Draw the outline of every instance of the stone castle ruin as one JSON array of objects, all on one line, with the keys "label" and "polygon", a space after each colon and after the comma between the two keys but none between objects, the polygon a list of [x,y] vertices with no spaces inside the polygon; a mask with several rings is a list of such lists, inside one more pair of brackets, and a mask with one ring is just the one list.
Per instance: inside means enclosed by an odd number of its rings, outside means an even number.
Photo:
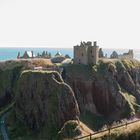
[{"label": "stone castle ruin", "polygon": [[129,50],[128,53],[119,54],[118,55],[116,51],[113,51],[113,52],[110,56],[111,59],[133,59],[134,57],[134,55],[133,50]]},{"label": "stone castle ruin", "polygon": [[[107,55],[104,56],[104,54],[102,48],[99,48],[99,45],[98,47],[96,41],[92,43],[93,42],[87,41],[89,42],[81,42],[80,45],[78,45],[74,46],[74,61],[73,59],[74,64],[86,64],[84,65],[93,64],[91,65],[97,64],[97,63],[99,59],[99,58],[103,58],[107,59]],[[110,57],[110,59],[133,59],[134,57],[134,55],[133,50],[129,50],[128,53],[119,54],[118,55],[116,51],[113,51]]]},{"label": "stone castle ruin", "polygon": [[[113,51],[109,58],[106,53],[105,56],[101,47],[100,49],[95,40],[93,43],[90,41],[87,42],[81,42],[80,45],[78,45],[74,46],[74,54],[73,63],[76,64],[94,65],[97,64],[98,60],[101,59],[133,59],[134,57],[134,55],[133,50],[129,50],[128,53],[119,54],[115,51]],[[64,63],[72,63],[71,58],[67,55],[63,56],[60,52],[57,52],[55,56],[53,58],[50,53],[43,51],[43,53],[41,54],[38,53],[36,57],[33,51],[25,51],[25,52],[22,57],[20,54],[20,52],[18,52],[17,59],[27,59],[38,58],[51,59],[52,63],[61,63],[65,61],[66,59],[68,60]]]},{"label": "stone castle ruin", "polygon": [[87,64],[85,65],[90,64],[97,64],[99,56],[99,45],[98,47],[96,42],[93,42],[93,45],[92,42],[88,41],[89,42],[81,42],[81,44],[79,45],[74,46],[74,64]]}]

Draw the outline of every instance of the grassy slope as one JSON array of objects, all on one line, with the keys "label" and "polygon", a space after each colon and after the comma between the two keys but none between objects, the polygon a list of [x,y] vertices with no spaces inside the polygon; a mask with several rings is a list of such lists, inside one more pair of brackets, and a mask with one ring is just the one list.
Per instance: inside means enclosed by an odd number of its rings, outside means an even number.
[{"label": "grassy slope", "polygon": [[[140,138],[140,122],[137,122],[126,126],[120,127],[122,128],[117,128],[110,131],[110,135],[108,132],[108,131],[98,134],[97,134],[93,136],[92,135],[92,139],[97,140],[109,140],[107,139],[116,140],[127,140],[125,139],[130,140],[139,140]],[[84,138],[86,139],[82,139],[85,140],[89,140],[89,138]]]}]

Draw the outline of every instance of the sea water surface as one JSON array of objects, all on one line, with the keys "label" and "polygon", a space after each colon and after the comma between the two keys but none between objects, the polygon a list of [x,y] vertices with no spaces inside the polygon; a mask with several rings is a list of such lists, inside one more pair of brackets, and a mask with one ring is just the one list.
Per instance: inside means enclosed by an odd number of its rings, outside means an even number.
[{"label": "sea water surface", "polygon": [[[17,59],[17,55],[19,51],[21,55],[22,56],[25,51],[33,51],[36,56],[38,52],[39,53],[41,54],[44,51],[46,51],[52,54],[53,57],[58,51],[64,55],[68,54],[69,56],[73,58],[73,48],[58,48],[60,49],[56,48],[0,48],[0,60],[6,60]],[[128,52],[128,49],[103,49],[104,54],[107,54],[108,58],[114,50],[119,54],[126,53]],[[140,49],[138,50],[139,49],[135,50],[134,51],[134,58],[140,61]]]}]

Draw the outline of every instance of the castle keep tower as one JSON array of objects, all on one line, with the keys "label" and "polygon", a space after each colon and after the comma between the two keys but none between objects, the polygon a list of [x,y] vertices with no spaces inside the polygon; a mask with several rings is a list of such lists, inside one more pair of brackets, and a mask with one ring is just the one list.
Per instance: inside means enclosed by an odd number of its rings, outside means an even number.
[{"label": "castle keep tower", "polygon": [[81,44],[76,46],[74,46],[74,63],[77,64],[87,64],[85,65],[90,64],[97,64],[98,60],[99,50],[99,46],[97,46],[96,41],[95,43],[94,41],[92,46],[92,42],[88,41],[90,42],[81,42]]},{"label": "castle keep tower", "polygon": [[97,64],[98,60],[99,52],[99,48],[96,43],[97,42],[93,42],[93,47],[91,44],[88,48],[88,64]]}]

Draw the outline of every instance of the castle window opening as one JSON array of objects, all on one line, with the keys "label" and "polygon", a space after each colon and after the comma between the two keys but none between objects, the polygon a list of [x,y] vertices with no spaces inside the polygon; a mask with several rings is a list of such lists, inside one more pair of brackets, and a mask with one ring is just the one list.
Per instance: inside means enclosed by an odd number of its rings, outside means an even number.
[{"label": "castle window opening", "polygon": [[79,65],[81,63],[79,58]]},{"label": "castle window opening", "polygon": [[92,54],[92,49],[91,52]]},{"label": "castle window opening", "polygon": [[82,55],[83,57],[83,52]]}]

